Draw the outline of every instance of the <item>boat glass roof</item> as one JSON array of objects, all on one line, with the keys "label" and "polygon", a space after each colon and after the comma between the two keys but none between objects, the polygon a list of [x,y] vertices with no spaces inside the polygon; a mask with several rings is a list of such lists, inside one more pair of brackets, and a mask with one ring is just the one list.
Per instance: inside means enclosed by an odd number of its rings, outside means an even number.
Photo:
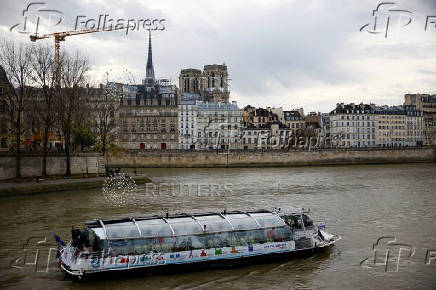
[{"label": "boat glass roof", "polygon": [[227,218],[234,227],[235,231],[240,230],[248,230],[255,229],[259,228],[258,224],[257,224],[255,219],[254,219],[250,216],[246,214],[230,214],[225,216],[227,217]]},{"label": "boat glass roof", "polygon": [[199,234],[203,233],[203,229],[199,223],[194,218],[190,217],[182,217],[180,218],[173,218],[167,219],[168,222],[174,230],[175,235],[192,235]]},{"label": "boat glass roof", "polygon": [[252,213],[251,216],[257,220],[262,227],[279,227],[284,225],[284,223],[282,219],[278,216],[274,214],[268,213]]},{"label": "boat glass roof", "polygon": [[172,232],[170,226],[162,219],[151,219],[147,220],[142,220],[136,221],[137,224],[141,231],[142,237],[146,237],[167,236],[171,236]]},{"label": "boat glass roof", "polygon": [[106,232],[107,236],[109,239],[118,238],[135,238],[140,237],[140,234],[136,226],[133,222],[125,222],[121,223],[109,224],[105,225]]},{"label": "boat glass roof", "polygon": [[200,223],[204,226],[206,226],[206,228],[205,228],[207,232],[216,232],[233,231],[232,227],[226,219],[219,215],[212,215],[208,216],[200,216],[196,217]]},{"label": "boat glass roof", "polygon": [[175,216],[167,218],[160,217],[150,218],[137,218],[136,221],[125,219],[118,222],[116,220],[106,221],[101,221],[104,227],[94,222],[90,227],[100,239],[115,239],[138,238],[142,237],[146,238],[155,237],[178,236],[197,235],[205,232],[210,233],[245,230],[251,230],[275,227],[280,227],[285,225],[282,219],[274,213],[270,212],[254,212],[250,213],[239,212],[235,213],[198,215],[192,216]]}]

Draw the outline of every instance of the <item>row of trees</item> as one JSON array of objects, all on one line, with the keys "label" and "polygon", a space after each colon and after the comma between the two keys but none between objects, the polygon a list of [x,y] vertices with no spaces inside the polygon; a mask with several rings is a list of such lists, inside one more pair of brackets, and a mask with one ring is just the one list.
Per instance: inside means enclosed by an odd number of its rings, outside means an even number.
[{"label": "row of trees", "polygon": [[[114,99],[114,90],[107,90],[102,86],[96,89],[90,89],[88,73],[90,68],[88,58],[77,51],[74,53],[62,52],[60,66],[61,74],[61,84],[56,83],[56,65],[54,55],[54,50],[52,46],[29,43],[19,43],[1,39],[0,46],[0,64],[4,69],[10,84],[9,88],[5,90],[4,98],[11,127],[11,133],[14,137],[14,151],[16,158],[16,177],[21,179],[21,154],[23,150],[23,134],[25,129],[30,127],[33,133],[41,136],[42,166],[42,176],[47,177],[47,157],[49,153],[49,136],[54,132],[60,131],[63,137],[66,160],[66,176],[71,176],[71,151],[78,145],[81,149],[93,145],[95,141],[99,142],[98,146],[105,152],[115,139],[115,118],[113,102],[106,103],[108,98]],[[99,90],[99,94],[90,94],[90,90]],[[95,135],[90,131],[92,127],[96,129]]]}]

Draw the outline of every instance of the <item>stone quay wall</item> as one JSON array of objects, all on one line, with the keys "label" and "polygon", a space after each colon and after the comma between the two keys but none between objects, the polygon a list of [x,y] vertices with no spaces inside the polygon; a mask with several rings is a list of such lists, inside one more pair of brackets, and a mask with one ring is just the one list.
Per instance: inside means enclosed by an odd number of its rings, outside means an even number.
[{"label": "stone quay wall", "polygon": [[[81,175],[86,174],[90,175],[105,174],[105,162],[103,156],[99,153],[93,152],[77,153],[71,154],[71,171],[72,175]],[[30,178],[42,176],[42,162],[43,158],[40,153],[31,153],[23,153],[21,157],[21,173],[23,178]],[[47,157],[47,174],[50,176],[60,176],[66,173],[66,157],[64,153],[50,153]],[[0,153],[0,180],[6,180],[15,178],[16,157],[12,154],[6,153]]]},{"label": "stone quay wall", "polygon": [[223,150],[218,151],[214,150],[202,151],[178,150],[130,150],[114,155],[108,154],[106,158],[106,165],[111,168],[128,168],[159,167],[164,168],[177,167],[267,167],[325,165],[358,164],[395,163],[418,162],[436,162],[436,148],[424,147],[422,148],[410,148],[394,149],[388,148],[372,149],[336,149],[305,151],[301,150],[284,151],[280,150],[271,150],[267,151],[255,150],[235,150],[231,151]]}]

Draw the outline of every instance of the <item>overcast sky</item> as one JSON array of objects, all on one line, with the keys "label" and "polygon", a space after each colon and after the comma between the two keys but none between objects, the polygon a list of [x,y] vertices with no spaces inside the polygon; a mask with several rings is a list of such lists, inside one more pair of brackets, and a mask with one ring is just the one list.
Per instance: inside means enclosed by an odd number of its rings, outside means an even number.
[{"label": "overcast sky", "polygon": [[[108,14],[111,19],[164,19],[165,30],[154,32],[152,36],[154,69],[158,77],[171,78],[177,85],[180,69],[192,67],[200,69],[206,64],[227,64],[231,81],[231,99],[236,100],[241,107],[246,105],[280,107],[287,109],[302,107],[307,111],[331,111],[337,102],[372,102],[378,104],[402,104],[405,93],[436,93],[436,28],[430,23],[425,31],[427,16],[433,16],[436,23],[436,0],[396,1],[396,8],[412,12],[387,12],[388,7],[380,13],[377,31],[384,31],[385,25],[382,20],[391,15],[387,39],[383,33],[369,33],[374,22],[372,12],[381,1],[365,0],[288,1],[270,0],[240,1],[236,0],[202,1],[173,1],[157,0],[117,1],[66,0],[62,1],[38,1],[46,3],[46,9],[54,9],[63,12],[63,21],[55,27],[48,25],[42,17],[39,33],[73,30],[78,15],[83,15],[82,19],[98,19],[100,14]],[[93,79],[101,79],[105,72],[112,69],[112,76],[128,79],[122,71],[127,70],[133,73],[138,84],[145,75],[145,70],[148,32],[142,28],[126,35],[125,31],[105,32],[70,37],[61,45],[62,49],[71,50],[79,49],[90,58],[92,66],[91,72]],[[23,28],[23,11],[31,1],[2,0],[0,15],[0,36],[11,39],[28,41],[28,34],[19,33]],[[31,31],[36,18],[36,5],[33,12],[29,11],[27,31]],[[53,46],[53,39],[39,40]],[[360,28],[367,23],[372,23],[360,32]],[[414,19],[405,27],[410,15]],[[14,24],[20,25],[10,31]]]}]

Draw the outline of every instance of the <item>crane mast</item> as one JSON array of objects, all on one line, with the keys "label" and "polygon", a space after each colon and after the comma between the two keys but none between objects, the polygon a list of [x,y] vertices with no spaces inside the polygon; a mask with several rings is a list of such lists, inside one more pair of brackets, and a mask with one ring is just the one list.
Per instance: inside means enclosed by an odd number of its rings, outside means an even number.
[{"label": "crane mast", "polygon": [[55,77],[56,84],[60,89],[61,83],[61,67],[60,46],[60,42],[65,40],[67,36],[79,35],[98,32],[111,31],[126,29],[126,27],[122,26],[115,26],[114,28],[104,29],[93,29],[73,31],[56,32],[54,33],[42,35],[30,35],[30,40],[35,43],[37,39],[38,40],[53,37],[55,42],[55,66],[56,64]]}]

